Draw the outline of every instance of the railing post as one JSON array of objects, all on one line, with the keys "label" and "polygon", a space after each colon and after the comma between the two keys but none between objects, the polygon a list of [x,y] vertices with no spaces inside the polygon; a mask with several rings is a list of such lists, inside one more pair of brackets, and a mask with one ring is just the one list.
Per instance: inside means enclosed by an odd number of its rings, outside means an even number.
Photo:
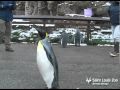
[{"label": "railing post", "polygon": [[46,29],[46,20],[43,20],[43,29],[46,33],[47,30]]},{"label": "railing post", "polygon": [[90,21],[88,21],[87,30],[87,43],[89,43],[90,35]]}]

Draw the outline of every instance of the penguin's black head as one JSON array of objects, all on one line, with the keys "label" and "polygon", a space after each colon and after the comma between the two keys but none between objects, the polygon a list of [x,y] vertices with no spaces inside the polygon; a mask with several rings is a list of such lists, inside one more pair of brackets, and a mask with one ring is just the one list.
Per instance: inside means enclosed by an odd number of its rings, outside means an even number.
[{"label": "penguin's black head", "polygon": [[40,28],[35,25],[31,26],[37,29],[36,30],[38,31],[38,34],[41,40],[45,38],[46,37],[46,33],[45,30],[41,30]]},{"label": "penguin's black head", "polygon": [[44,39],[46,36],[46,32],[42,30],[40,32],[38,29],[38,33],[41,39]]}]

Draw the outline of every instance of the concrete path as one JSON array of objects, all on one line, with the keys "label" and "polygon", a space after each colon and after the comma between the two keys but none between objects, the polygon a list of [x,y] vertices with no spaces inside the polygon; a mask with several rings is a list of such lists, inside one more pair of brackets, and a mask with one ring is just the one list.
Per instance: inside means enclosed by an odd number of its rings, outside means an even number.
[{"label": "concrete path", "polygon": [[[61,48],[61,46],[57,45],[53,45],[53,48],[57,58],[59,64],[60,86],[61,89],[96,89],[94,88],[101,89],[120,89],[120,62],[119,57],[117,57],[113,58],[109,56],[109,51],[111,51],[113,47],[109,47],[101,46],[103,47],[91,46],[83,46],[79,47],[69,46],[66,48]],[[13,49],[14,47],[15,52],[12,53],[4,51],[4,47],[1,43],[0,46],[0,89],[43,89],[45,88],[45,84],[41,76],[37,67],[36,60],[36,45],[30,44],[12,44]]]}]

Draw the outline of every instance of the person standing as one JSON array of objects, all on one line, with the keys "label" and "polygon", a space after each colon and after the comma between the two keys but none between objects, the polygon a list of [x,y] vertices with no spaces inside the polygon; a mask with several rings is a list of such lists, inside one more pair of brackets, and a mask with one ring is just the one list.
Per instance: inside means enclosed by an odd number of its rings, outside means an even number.
[{"label": "person standing", "polygon": [[12,22],[13,18],[13,11],[15,10],[16,6],[16,2],[14,1],[0,1],[0,29],[4,34],[5,49],[7,51],[14,52],[14,51],[11,47],[10,41],[11,37]]},{"label": "person standing", "polygon": [[[117,27],[120,27],[119,25],[120,25],[119,21],[120,23],[119,19],[120,20],[119,16],[120,18],[120,10],[119,1],[112,1],[110,6],[108,10],[109,18],[110,16],[110,21],[112,26],[111,27],[114,41],[114,51],[112,52],[110,52],[110,56],[111,56],[115,57],[119,55],[119,42],[117,38],[116,39],[117,35],[116,37],[117,33],[120,33],[120,28]],[[118,31],[118,29],[119,29],[119,30]]]},{"label": "person standing", "polygon": [[65,48],[67,46],[68,40],[68,34],[64,31],[63,30],[61,37],[61,43],[63,48]]},{"label": "person standing", "polygon": [[79,46],[80,48],[80,35],[81,37],[80,32],[79,30],[76,30],[75,37],[75,46]]}]

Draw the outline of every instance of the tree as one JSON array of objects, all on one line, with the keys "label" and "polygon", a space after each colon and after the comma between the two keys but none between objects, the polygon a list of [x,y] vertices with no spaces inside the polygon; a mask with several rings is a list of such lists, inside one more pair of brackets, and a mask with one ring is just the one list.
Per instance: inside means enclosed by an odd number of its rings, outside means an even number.
[{"label": "tree", "polygon": [[18,7],[17,7],[18,9],[16,10],[24,10],[26,15],[65,15],[66,13],[83,14],[84,10],[85,9],[90,7],[92,8],[94,13],[93,13],[94,15],[93,16],[101,17],[102,16],[107,16],[107,8],[109,7],[103,6],[101,6],[107,2],[109,1],[17,1]]}]

